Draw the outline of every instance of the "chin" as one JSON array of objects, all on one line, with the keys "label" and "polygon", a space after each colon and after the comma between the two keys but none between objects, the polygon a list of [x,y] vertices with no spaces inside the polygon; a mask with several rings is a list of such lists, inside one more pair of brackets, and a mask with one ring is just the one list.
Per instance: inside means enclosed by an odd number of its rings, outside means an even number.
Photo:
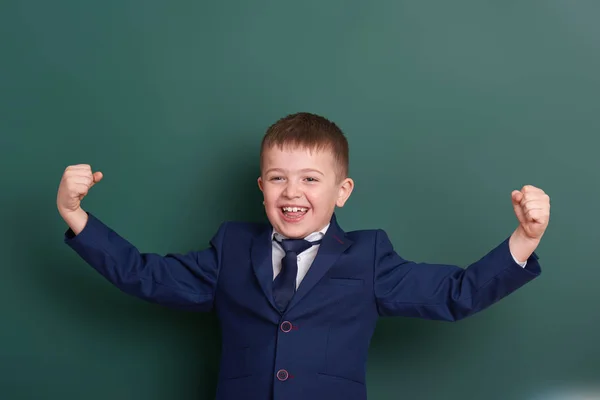
[{"label": "chin", "polygon": [[305,218],[308,216],[305,216],[299,220],[291,220],[287,219],[279,213],[274,213],[277,215],[270,215],[269,218],[271,224],[275,229],[276,231],[289,238],[301,238],[307,236],[312,232],[307,232],[312,225],[310,219]]},{"label": "chin", "polygon": [[306,228],[302,226],[289,226],[289,224],[283,223],[281,222],[275,225],[277,231],[285,236],[289,238],[302,238],[307,236],[312,232],[307,232]]}]

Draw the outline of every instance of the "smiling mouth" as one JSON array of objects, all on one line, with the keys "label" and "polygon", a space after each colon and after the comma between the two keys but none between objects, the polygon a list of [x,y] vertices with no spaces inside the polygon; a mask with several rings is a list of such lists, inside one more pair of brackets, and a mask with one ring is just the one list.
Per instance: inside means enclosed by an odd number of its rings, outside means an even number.
[{"label": "smiling mouth", "polygon": [[309,208],[301,207],[282,207],[282,210],[284,213],[289,212],[297,213],[298,212],[304,213],[309,210],[307,209]]},{"label": "smiling mouth", "polygon": [[309,209],[305,207],[280,207],[281,211],[285,220],[289,222],[296,222],[303,218],[306,213],[307,213]]}]

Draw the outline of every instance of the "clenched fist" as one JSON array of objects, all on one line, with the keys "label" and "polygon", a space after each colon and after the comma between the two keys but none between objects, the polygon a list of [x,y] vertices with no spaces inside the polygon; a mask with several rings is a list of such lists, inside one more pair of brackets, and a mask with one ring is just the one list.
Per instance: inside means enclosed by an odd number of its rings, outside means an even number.
[{"label": "clenched fist", "polygon": [[57,206],[60,214],[70,227],[77,234],[84,228],[87,222],[87,214],[81,207],[81,201],[87,194],[90,188],[102,179],[103,175],[100,171],[93,173],[90,165],[84,164],[80,164],[67,167],[62,177],[59,187],[57,197]]},{"label": "clenched fist", "polygon": [[514,190],[511,194],[514,211],[519,222],[519,227],[529,239],[540,240],[548,225],[550,214],[550,198],[543,190],[530,185],[525,185],[520,191]]}]

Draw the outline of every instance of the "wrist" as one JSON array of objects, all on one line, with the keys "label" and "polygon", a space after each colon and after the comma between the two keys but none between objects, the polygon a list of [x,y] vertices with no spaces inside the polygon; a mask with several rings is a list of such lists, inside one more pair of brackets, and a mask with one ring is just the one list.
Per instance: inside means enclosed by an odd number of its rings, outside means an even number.
[{"label": "wrist", "polygon": [[511,236],[509,240],[509,247],[512,254],[519,262],[524,262],[528,260],[531,255],[535,250],[540,243],[540,239],[530,238],[521,227],[518,227]]},{"label": "wrist", "polygon": [[79,234],[84,228],[87,223],[88,219],[88,215],[82,208],[78,208],[78,209],[74,211],[70,210],[63,210],[59,209],[59,213],[63,219],[71,229],[75,235]]}]

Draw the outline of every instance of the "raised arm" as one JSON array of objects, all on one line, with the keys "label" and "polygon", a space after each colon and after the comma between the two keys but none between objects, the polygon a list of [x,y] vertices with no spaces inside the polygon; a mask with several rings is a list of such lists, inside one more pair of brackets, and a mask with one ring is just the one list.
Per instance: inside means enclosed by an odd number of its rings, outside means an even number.
[{"label": "raised arm", "polygon": [[[519,225],[512,235],[483,257],[464,269],[454,265],[419,263],[406,260],[396,253],[385,232],[378,230],[374,264],[375,272],[375,292],[379,313],[383,316],[404,316],[438,320],[454,321],[467,317],[488,307],[523,286],[541,273],[538,257],[534,252],[547,226],[549,218],[549,197],[541,190],[531,186],[526,186],[520,191],[513,191],[512,200]],[[524,268],[516,262],[526,262]]]},{"label": "raised arm", "polygon": [[100,172],[92,173],[90,165],[79,165],[66,168],[59,187],[57,201],[59,212],[69,227],[65,234],[65,243],[75,251],[90,265],[109,281],[124,292],[145,300],[174,308],[201,311],[208,311],[212,309],[220,262],[220,251],[227,224],[222,225],[206,250],[181,254],[168,254],[163,256],[155,253],[140,253],[137,248],[103,223],[93,215],[84,211],[79,204],[91,187],[103,177]]},{"label": "raised arm", "polygon": [[396,253],[386,233],[378,231],[375,259],[375,292],[379,313],[383,316],[396,316],[415,317],[434,320],[456,321],[467,317],[488,307],[539,275],[541,271],[535,253],[531,255],[525,268],[516,263],[510,252],[507,239],[482,258],[464,269],[455,265],[418,263],[406,260]]}]

